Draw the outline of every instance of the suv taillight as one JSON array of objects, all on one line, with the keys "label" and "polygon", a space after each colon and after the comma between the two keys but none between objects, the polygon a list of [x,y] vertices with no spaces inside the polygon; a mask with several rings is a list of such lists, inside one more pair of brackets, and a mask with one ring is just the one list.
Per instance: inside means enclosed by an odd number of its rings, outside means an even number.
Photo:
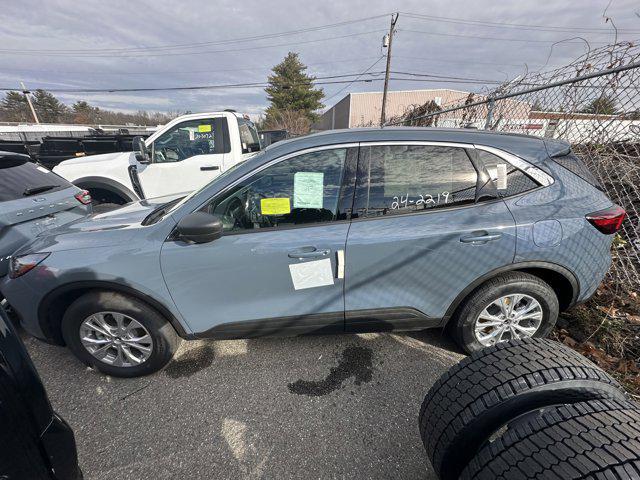
[{"label": "suv taillight", "polygon": [[86,190],[83,190],[75,194],[75,198],[81,203],[84,205],[87,205],[91,204],[92,200],[90,193]]},{"label": "suv taillight", "polygon": [[605,234],[614,234],[619,230],[626,215],[626,211],[619,206],[615,205],[613,207],[588,214],[586,218],[591,224],[601,232]]}]

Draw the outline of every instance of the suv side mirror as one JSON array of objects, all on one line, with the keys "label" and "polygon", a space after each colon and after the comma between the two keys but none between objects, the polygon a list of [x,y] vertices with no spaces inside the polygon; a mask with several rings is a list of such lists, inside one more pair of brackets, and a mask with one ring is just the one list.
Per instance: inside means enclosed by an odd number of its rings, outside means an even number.
[{"label": "suv side mirror", "polygon": [[150,154],[143,137],[137,136],[132,139],[133,152],[135,152],[135,156],[137,161],[142,164],[147,164],[151,163]]},{"label": "suv side mirror", "polygon": [[176,228],[177,238],[185,241],[199,244],[213,241],[221,237],[223,232],[223,223],[219,216],[213,215],[203,212],[194,212],[182,218],[178,223]]}]

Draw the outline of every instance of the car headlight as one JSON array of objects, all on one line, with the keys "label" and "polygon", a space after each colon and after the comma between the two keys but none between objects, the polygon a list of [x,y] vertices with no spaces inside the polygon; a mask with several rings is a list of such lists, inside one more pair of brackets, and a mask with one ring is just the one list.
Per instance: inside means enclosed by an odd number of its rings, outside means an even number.
[{"label": "car headlight", "polygon": [[47,258],[51,253],[46,252],[44,253],[35,253],[11,257],[9,267],[9,277],[13,279],[17,278],[27,273]]}]

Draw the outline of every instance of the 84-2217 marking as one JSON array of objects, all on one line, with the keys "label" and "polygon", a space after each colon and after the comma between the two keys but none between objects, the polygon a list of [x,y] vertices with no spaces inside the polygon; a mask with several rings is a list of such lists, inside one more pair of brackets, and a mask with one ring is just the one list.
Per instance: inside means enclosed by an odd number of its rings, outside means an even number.
[{"label": "84-2217 marking", "polygon": [[403,208],[406,208],[410,205],[415,205],[417,206],[424,205],[424,208],[428,208],[429,205],[434,205],[447,204],[449,199],[450,193],[445,191],[438,193],[436,197],[429,195],[418,195],[416,200],[411,199],[410,195],[402,196],[394,196],[391,205],[392,210]]}]

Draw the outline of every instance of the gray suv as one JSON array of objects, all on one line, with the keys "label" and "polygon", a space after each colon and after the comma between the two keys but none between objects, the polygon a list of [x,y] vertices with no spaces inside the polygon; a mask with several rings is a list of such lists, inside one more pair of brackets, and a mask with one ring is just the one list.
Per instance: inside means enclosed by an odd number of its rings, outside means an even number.
[{"label": "gray suv", "polygon": [[135,202],[118,210],[80,220],[39,237],[13,256],[10,275],[0,287],[20,316],[23,328],[36,337],[69,347],[80,360],[112,376],[140,376],[160,369],[172,358],[180,339],[223,339],[295,334],[405,330],[446,327],[468,353],[504,340],[549,334],[559,312],[591,296],[610,266],[610,246],[626,212],[611,202],[567,143],[540,138],[467,130],[387,128],[335,131],[279,142],[183,199]]},{"label": "gray suv", "polygon": [[32,162],[26,155],[0,151],[0,278],[6,275],[8,269],[10,254],[42,232],[86,216],[91,210],[91,198],[87,191],[82,190],[42,166]]}]

